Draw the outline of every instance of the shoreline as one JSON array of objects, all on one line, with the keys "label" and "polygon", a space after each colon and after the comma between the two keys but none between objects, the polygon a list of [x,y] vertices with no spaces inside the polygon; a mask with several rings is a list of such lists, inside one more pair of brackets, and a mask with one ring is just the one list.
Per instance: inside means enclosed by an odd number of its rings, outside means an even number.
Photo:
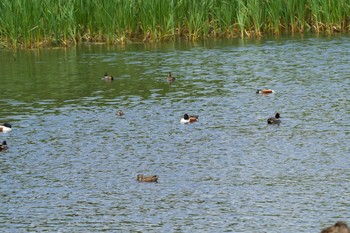
[{"label": "shoreline", "polygon": [[247,31],[247,35],[243,37],[236,35],[224,37],[220,36],[221,37],[201,37],[195,40],[191,39],[188,39],[188,36],[170,36],[166,39],[149,39],[133,37],[131,38],[124,37],[118,39],[117,37],[114,41],[108,40],[83,40],[77,41],[73,39],[59,40],[59,41],[51,39],[44,39],[38,42],[29,44],[16,40],[17,42],[16,46],[12,46],[11,44],[6,44],[0,36],[0,49],[16,49],[25,50],[45,48],[68,48],[81,45],[102,45],[119,46],[123,47],[129,44],[151,44],[164,43],[178,41],[198,42],[203,41],[221,40],[232,39],[247,39],[258,40],[272,37],[277,38],[285,36],[301,36],[301,37],[305,35],[318,37],[319,36],[330,36],[349,35],[350,31],[328,33],[324,31],[318,32],[308,32],[301,32],[295,33],[285,32],[277,34],[270,33],[266,34],[261,33],[257,37],[253,31],[250,35]]}]

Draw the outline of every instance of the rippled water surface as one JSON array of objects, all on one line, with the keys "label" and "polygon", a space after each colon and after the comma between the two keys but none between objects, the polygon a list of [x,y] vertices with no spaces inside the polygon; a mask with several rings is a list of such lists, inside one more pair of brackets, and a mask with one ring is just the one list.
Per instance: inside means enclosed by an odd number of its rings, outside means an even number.
[{"label": "rippled water surface", "polygon": [[[0,232],[270,232],[317,232],[339,220],[349,221],[350,199],[350,108],[350,38],[345,36],[329,37],[300,37],[274,38],[249,41],[235,40],[195,43],[179,42],[159,45],[143,44],[128,45],[122,48],[96,45],[65,49],[47,49],[12,52],[4,50],[0,51],[0,121],[12,123],[12,132],[0,135],[0,139],[8,141],[9,150],[0,152]],[[159,183],[138,183],[135,176],[140,173],[159,176]],[[200,115],[199,122],[188,125],[179,124],[184,113]],[[283,122],[278,126],[267,125],[266,119],[279,111]],[[269,95],[255,94],[256,88],[273,88],[277,92]],[[112,83],[101,79],[105,70],[116,78]],[[176,78],[176,82],[169,86],[166,77],[170,70]],[[117,109],[123,109],[126,117],[116,117]]]}]

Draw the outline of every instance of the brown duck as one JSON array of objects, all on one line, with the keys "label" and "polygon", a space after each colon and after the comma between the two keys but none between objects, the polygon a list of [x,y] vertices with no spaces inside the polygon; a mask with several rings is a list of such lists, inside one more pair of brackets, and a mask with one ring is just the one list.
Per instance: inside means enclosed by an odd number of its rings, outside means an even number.
[{"label": "brown duck", "polygon": [[167,79],[169,83],[171,83],[175,81],[175,77],[173,77],[171,72],[169,72]]},{"label": "brown duck", "polygon": [[346,223],[340,221],[336,223],[332,226],[325,228],[320,232],[322,233],[350,233],[350,230]]},{"label": "brown duck", "polygon": [[157,182],[158,178],[158,176],[157,175],[149,176],[145,176],[141,174],[138,174],[137,177],[137,181],[140,182]]}]

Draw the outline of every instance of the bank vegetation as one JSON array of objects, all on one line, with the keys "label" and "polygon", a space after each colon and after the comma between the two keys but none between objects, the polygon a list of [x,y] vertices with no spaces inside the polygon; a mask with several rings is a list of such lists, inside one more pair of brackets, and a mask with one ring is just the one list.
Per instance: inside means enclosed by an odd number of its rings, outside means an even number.
[{"label": "bank vegetation", "polygon": [[10,48],[28,48],[48,46],[69,46],[85,42],[99,42],[111,44],[123,44],[133,42],[153,42],[173,40],[180,38],[193,41],[213,38],[254,37],[261,37],[265,35],[279,35],[283,33],[301,33],[308,32],[332,34],[342,32],[350,32],[350,0],[344,0],[0,0],[0,46]]}]

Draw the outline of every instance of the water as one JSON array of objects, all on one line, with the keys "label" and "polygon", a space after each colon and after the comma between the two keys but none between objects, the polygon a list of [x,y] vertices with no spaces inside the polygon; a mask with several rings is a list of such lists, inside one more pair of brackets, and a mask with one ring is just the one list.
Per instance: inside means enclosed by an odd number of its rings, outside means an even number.
[{"label": "water", "polygon": [[[348,36],[318,37],[304,37],[298,36],[252,40],[224,40],[194,43],[180,42],[159,45],[137,44],[119,47],[96,45],[65,49],[47,49],[12,52],[4,50],[0,51],[1,70],[0,121],[13,123],[13,132],[0,135],[0,139],[8,142],[10,150],[0,153],[0,201],[0,232],[260,232],[316,232],[340,220],[349,221],[350,198],[349,139],[350,41]],[[137,173],[160,176],[159,183],[136,183]],[[199,114],[200,122],[184,126],[179,122],[184,113]],[[266,119],[278,111],[282,115],[282,124],[278,126],[266,125]],[[269,95],[256,95],[256,88],[273,88],[277,93]],[[101,81],[105,70],[117,79],[112,82]],[[176,82],[169,86],[165,77],[170,70],[176,78]],[[127,115],[122,119],[114,115],[119,108]]]}]

